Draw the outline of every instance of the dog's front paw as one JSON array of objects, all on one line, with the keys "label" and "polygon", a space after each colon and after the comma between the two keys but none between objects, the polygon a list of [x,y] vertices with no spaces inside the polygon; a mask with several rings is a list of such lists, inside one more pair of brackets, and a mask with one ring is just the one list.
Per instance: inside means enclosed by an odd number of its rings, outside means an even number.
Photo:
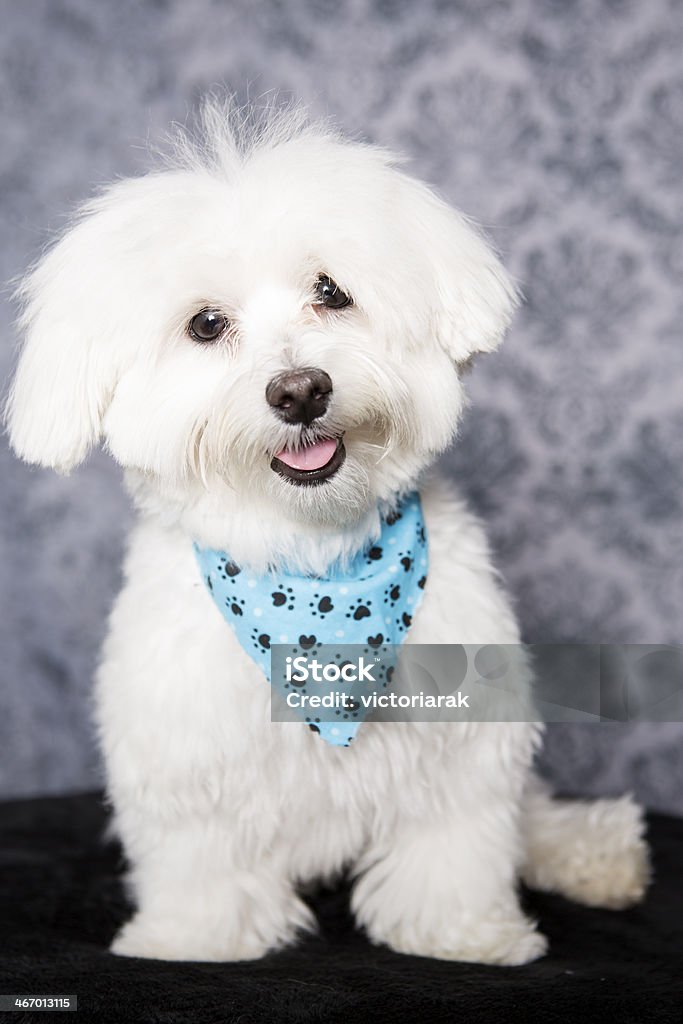
[{"label": "dog's front paw", "polygon": [[218,934],[200,925],[192,928],[178,922],[151,918],[138,914],[121,929],[110,946],[111,952],[119,956],[174,961],[203,961],[220,962],[259,959],[270,947],[256,936],[243,933],[237,938],[230,934]]},{"label": "dog's front paw", "polygon": [[532,923],[523,918],[516,918],[509,921],[481,921],[467,928],[455,928],[425,936],[413,934],[409,927],[398,928],[383,940],[397,952],[440,959],[512,966],[526,964],[544,955],[547,949],[547,939],[536,931]]}]

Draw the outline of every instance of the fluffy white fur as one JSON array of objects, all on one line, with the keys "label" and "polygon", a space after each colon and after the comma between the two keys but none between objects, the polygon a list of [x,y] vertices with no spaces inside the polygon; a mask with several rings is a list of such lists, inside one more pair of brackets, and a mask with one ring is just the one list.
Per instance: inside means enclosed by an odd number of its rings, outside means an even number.
[{"label": "fluffy white fur", "polygon": [[[372,940],[412,954],[504,964],[522,964],[544,953],[545,940],[518,907],[518,879],[597,905],[621,906],[641,898],[649,874],[640,813],[630,801],[554,802],[530,773],[541,727],[529,724],[366,724],[349,749],[332,748],[302,725],[270,722],[269,686],[206,594],[191,549],[191,539],[228,551],[234,560],[257,571],[282,562],[301,572],[319,572],[378,535],[380,509],[420,485],[430,544],[430,577],[408,643],[517,643],[518,626],[491,564],[483,530],[448,486],[423,472],[454,436],[464,404],[461,369],[474,355],[497,348],[515,305],[515,291],[496,256],[467,220],[398,168],[396,159],[382,150],[345,140],[295,111],[271,115],[253,132],[216,105],[205,110],[205,143],[177,145],[173,162],[140,179],[117,182],[94,200],[27,278],[22,288],[24,345],[8,407],[11,441],[22,458],[68,472],[102,439],[122,467],[141,516],[128,547],[124,589],[114,608],[96,684],[96,714],[116,826],[130,862],[130,884],[138,909],[112,944],[118,954],[168,959],[227,960],[259,957],[314,925],[296,885],[350,868],[355,875],[353,912]],[[302,440],[302,429],[279,422],[265,401],[265,386],[278,371],[307,366],[322,367],[334,381],[332,406],[316,432],[344,436],[348,460],[333,479],[317,487],[296,487],[270,470],[272,453]],[[207,304],[225,310],[232,324],[229,336],[214,346],[199,346],[186,334],[189,318]],[[354,306],[336,314],[313,308],[313,288],[319,273],[327,273],[354,297]]]}]

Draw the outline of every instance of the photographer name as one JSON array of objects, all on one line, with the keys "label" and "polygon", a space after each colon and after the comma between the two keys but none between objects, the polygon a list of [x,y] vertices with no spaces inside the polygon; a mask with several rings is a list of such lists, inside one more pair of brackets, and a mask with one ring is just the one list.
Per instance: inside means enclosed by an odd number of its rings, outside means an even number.
[{"label": "photographer name", "polygon": [[337,708],[355,711],[360,704],[364,709],[415,708],[436,709],[441,708],[456,709],[461,708],[470,709],[469,696],[461,691],[446,695],[434,695],[421,692],[410,695],[404,695],[393,693],[376,693],[361,695],[357,698],[341,692],[310,695],[299,692],[290,692],[285,700],[290,708]]}]

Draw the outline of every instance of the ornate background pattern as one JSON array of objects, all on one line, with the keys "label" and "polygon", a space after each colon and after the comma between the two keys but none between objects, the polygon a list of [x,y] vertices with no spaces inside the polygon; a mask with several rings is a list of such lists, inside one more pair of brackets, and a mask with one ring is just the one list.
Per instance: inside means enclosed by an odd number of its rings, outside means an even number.
[{"label": "ornate background pattern", "polygon": [[[658,643],[679,641],[683,590],[682,298],[683,14],[682,0],[406,0],[126,0],[102,5],[80,0],[36,0],[6,7],[0,45],[0,274],[5,281],[20,272],[92,184],[143,168],[147,139],[158,140],[170,120],[182,120],[204,90],[221,82],[243,99],[276,88],[334,116],[347,130],[408,152],[413,168],[488,229],[526,293],[526,303],[501,354],[479,364],[471,378],[472,405],[459,444],[444,462],[488,522],[499,563],[517,602],[527,639],[542,642],[573,640]],[[98,780],[98,765],[88,721],[90,676],[119,573],[124,534],[130,515],[116,467],[99,454],[68,480],[18,465],[3,446],[2,527],[0,790],[6,794],[86,788]],[[543,757],[544,768],[566,789],[585,793],[633,789],[652,806],[683,812],[683,726],[553,726]],[[6,303],[1,314],[3,371],[12,365],[12,309]]]}]

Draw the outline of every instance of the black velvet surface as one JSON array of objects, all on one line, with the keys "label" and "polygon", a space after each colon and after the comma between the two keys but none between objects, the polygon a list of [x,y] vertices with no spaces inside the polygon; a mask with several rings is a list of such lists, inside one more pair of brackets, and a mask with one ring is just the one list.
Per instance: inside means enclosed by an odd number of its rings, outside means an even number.
[{"label": "black velvet surface", "polygon": [[119,846],[101,841],[107,817],[98,794],[15,802],[0,805],[0,993],[77,994],[78,1014],[13,1013],[5,1020],[135,1022],[224,1024],[336,1022],[343,1024],[375,1022],[525,1022],[609,1021],[624,1024],[683,1021],[683,820],[656,816],[651,818],[650,835],[654,848],[655,882],[644,905],[625,912],[598,911],[576,906],[558,897],[527,894],[528,906],[551,941],[551,954],[535,964],[514,968],[497,968],[406,957],[370,945],[352,926],[345,887],[321,892],[311,900],[320,919],[320,934],[291,949],[256,962],[232,964],[172,963],[117,958],[106,951],[109,940],[129,912],[120,880],[123,863]]}]

